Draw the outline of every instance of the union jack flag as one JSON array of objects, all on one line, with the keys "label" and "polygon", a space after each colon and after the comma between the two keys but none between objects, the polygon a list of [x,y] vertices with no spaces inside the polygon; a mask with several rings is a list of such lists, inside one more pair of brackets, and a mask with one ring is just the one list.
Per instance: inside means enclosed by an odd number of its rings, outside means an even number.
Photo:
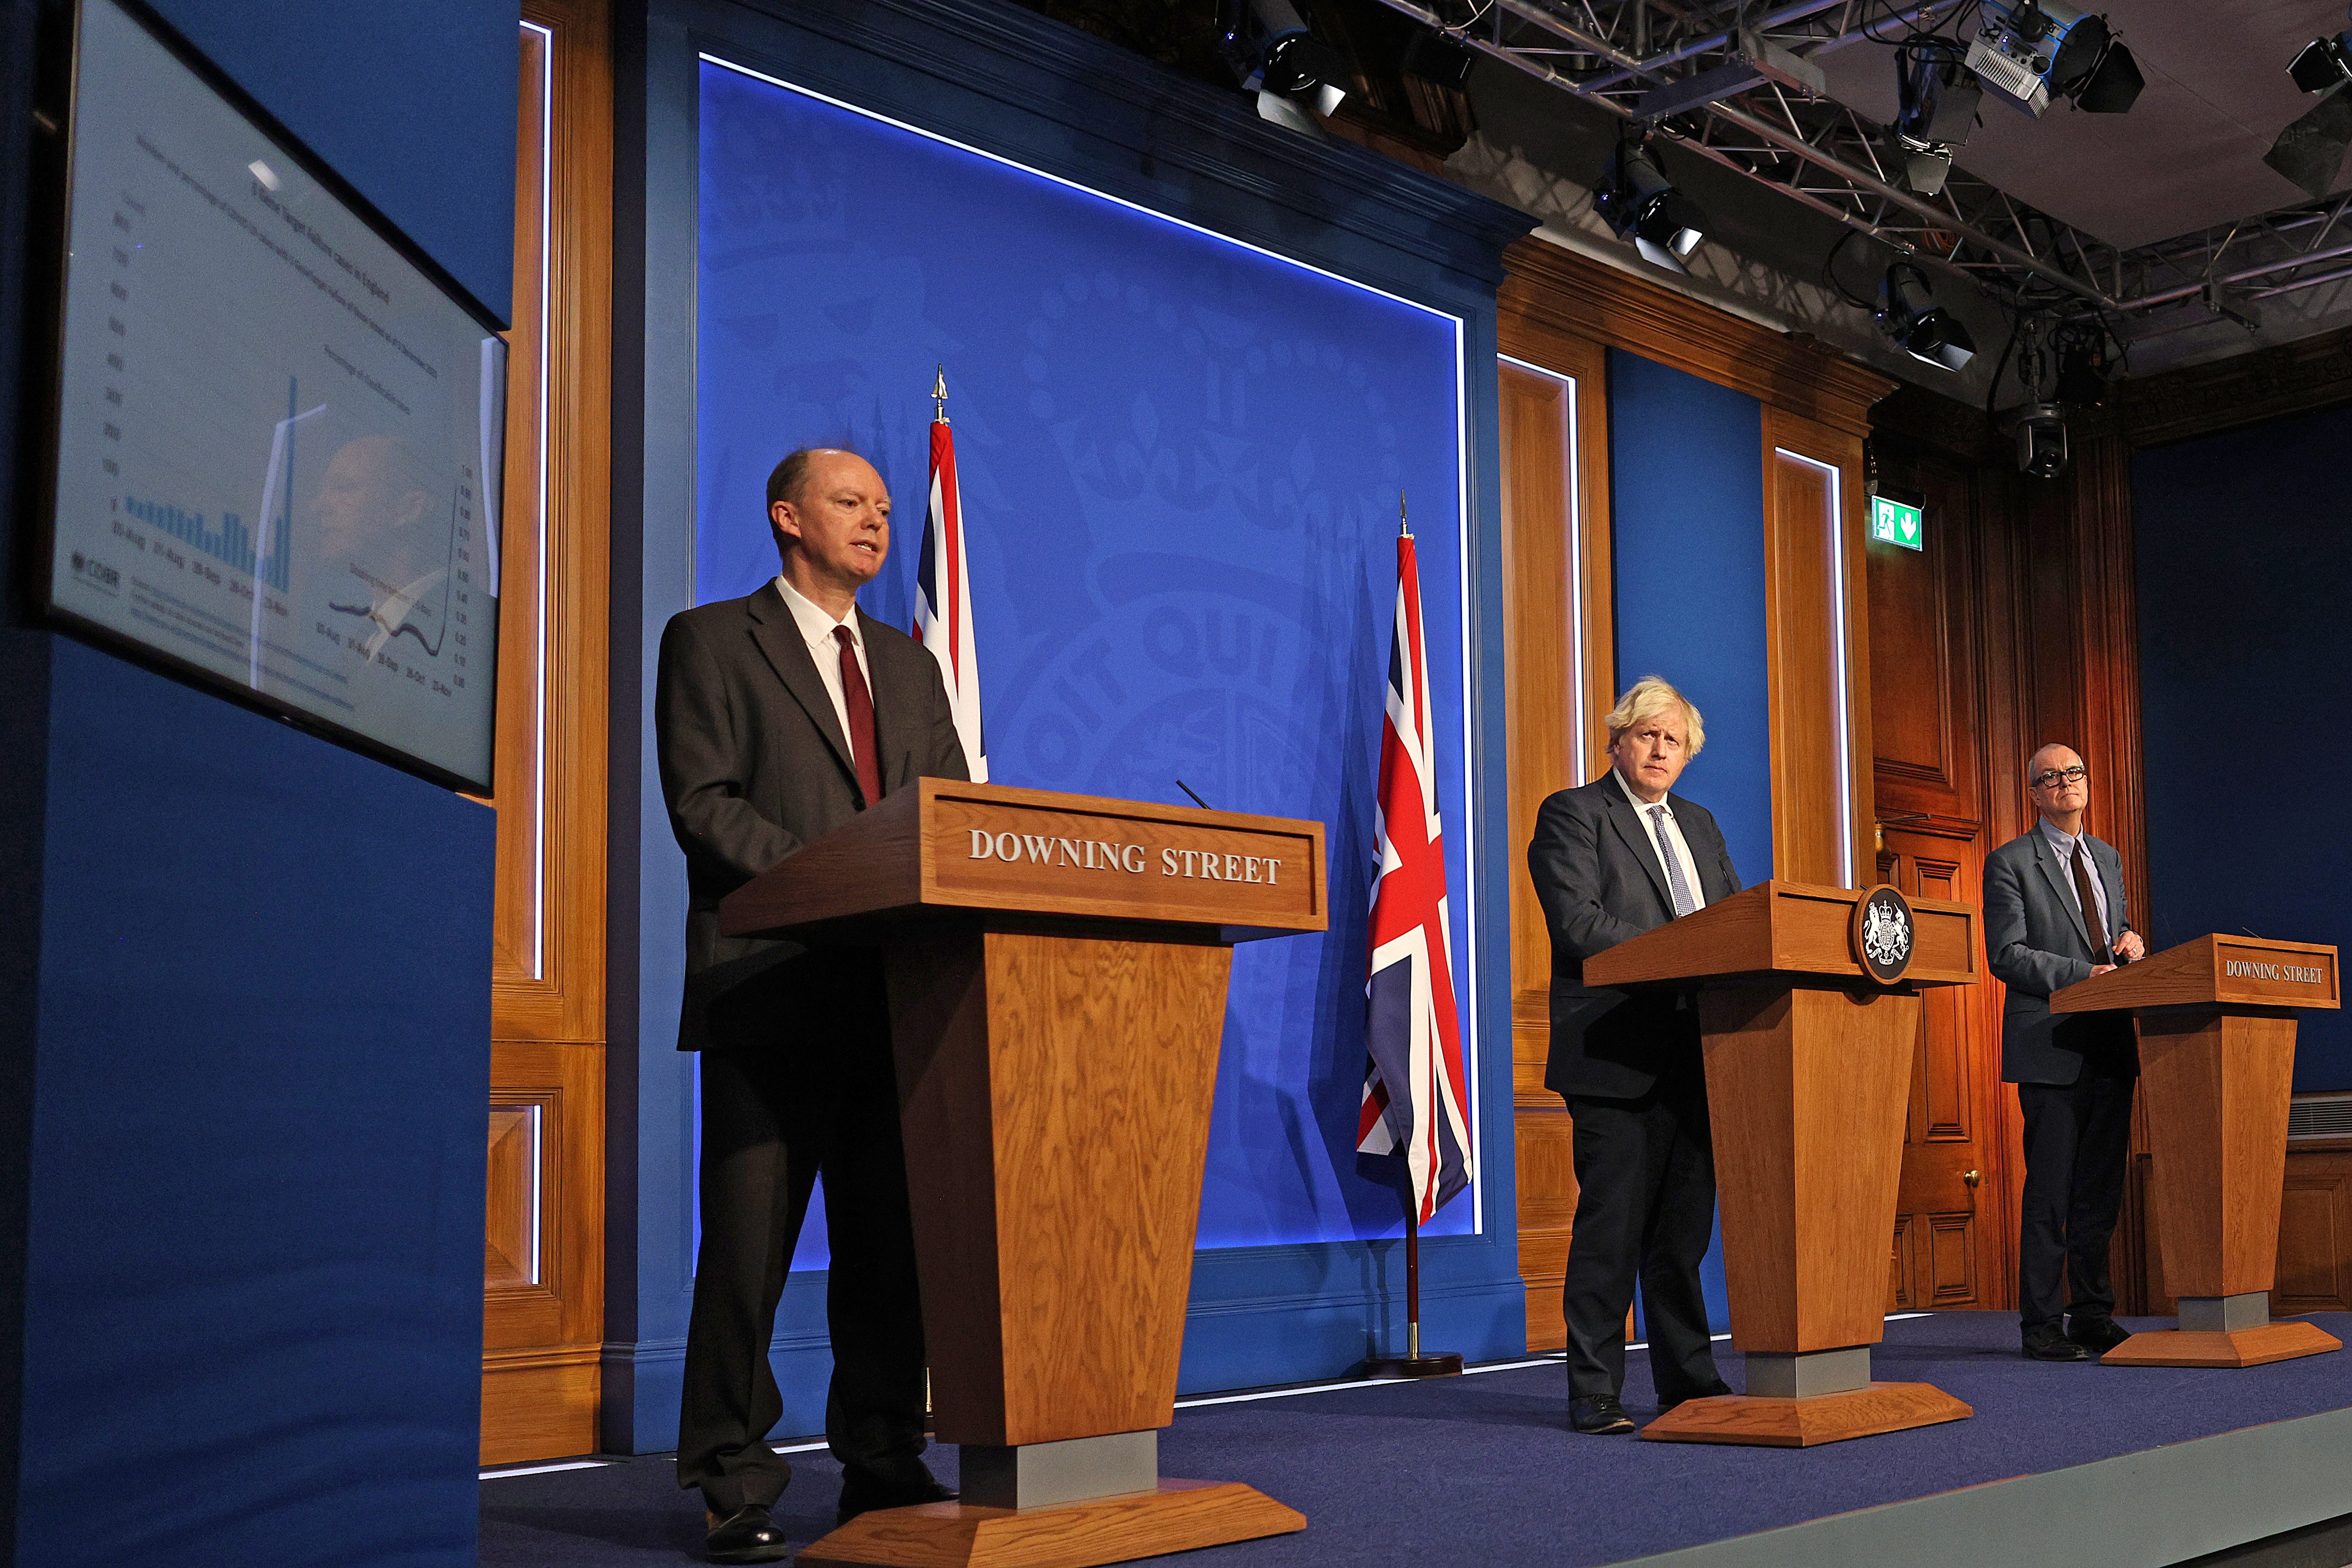
[{"label": "union jack flag", "polygon": [[1398,541],[1399,586],[1378,787],[1380,867],[1370,915],[1367,1038],[1369,1062],[1360,1114],[1359,1152],[1404,1159],[1419,1224],[1469,1184],[1474,1173],[1459,1016],[1451,973],[1445,860],[1436,793],[1434,744],[1414,542],[1409,532]]},{"label": "union jack flag", "polygon": [[914,636],[938,661],[972,782],[986,782],[989,775],[982,721],[979,675],[973,634],[969,577],[951,429],[946,413],[943,369],[934,388],[935,418],[930,427],[929,506],[918,574]]}]

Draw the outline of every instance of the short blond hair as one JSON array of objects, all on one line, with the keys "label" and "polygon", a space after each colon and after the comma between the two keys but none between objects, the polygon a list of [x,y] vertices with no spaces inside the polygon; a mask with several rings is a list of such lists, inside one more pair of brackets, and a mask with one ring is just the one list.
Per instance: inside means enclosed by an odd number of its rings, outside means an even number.
[{"label": "short blond hair", "polygon": [[1686,757],[1696,757],[1703,748],[1705,732],[1702,717],[1697,708],[1663,678],[1652,675],[1643,677],[1626,690],[1604,720],[1612,745],[1625,732],[1640,722],[1678,707],[1686,725]]}]

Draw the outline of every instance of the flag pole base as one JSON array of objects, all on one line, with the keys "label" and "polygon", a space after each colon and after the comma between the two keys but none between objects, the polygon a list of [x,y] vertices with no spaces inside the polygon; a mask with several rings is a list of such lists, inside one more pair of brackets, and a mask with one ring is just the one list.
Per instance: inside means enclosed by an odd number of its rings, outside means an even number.
[{"label": "flag pole base", "polygon": [[1465,1359],[1458,1353],[1445,1352],[1390,1358],[1371,1358],[1362,1364],[1362,1374],[1369,1379],[1413,1379],[1463,1375]]}]

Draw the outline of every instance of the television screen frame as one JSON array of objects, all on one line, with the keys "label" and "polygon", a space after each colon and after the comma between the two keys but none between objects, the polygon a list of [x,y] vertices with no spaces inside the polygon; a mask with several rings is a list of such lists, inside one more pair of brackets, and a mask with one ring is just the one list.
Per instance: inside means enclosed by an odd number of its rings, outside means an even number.
[{"label": "television screen frame", "polygon": [[26,466],[19,551],[23,597],[34,620],[145,668],[453,791],[492,799],[498,762],[500,593],[476,593],[488,606],[492,656],[484,672],[482,773],[476,777],[323,716],[58,603],[54,593],[60,521],[67,353],[73,335],[68,292],[73,203],[73,159],[81,99],[85,10],[110,4],[130,18],[258,137],[265,138],[349,218],[383,243],[447,304],[497,346],[495,375],[488,378],[496,406],[487,411],[485,463],[476,487],[475,505],[490,556],[504,547],[500,524],[508,458],[509,325],[309,146],[142,0],[75,0],[45,14],[37,50],[33,163],[28,199],[26,377]]}]

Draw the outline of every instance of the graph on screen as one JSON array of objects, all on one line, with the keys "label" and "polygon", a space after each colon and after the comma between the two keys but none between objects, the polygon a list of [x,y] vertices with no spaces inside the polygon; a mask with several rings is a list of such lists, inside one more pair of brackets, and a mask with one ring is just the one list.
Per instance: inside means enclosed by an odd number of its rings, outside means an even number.
[{"label": "graph on screen", "polygon": [[419,265],[302,158],[114,0],[85,0],[71,138],[50,605],[55,611],[436,776],[480,789],[489,783],[497,612],[495,506],[502,424],[503,345],[478,310]]}]

